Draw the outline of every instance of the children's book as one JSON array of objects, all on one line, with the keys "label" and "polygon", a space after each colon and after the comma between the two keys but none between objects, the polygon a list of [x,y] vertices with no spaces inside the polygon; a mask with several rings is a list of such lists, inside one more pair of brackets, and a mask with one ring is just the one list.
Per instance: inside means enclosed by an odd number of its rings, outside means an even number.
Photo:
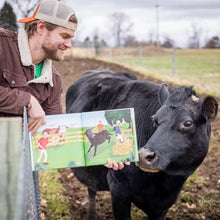
[{"label": "children's book", "polygon": [[138,153],[136,133],[134,112],[134,108],[128,108],[124,109],[110,110],[67,114],[53,115],[46,116],[47,123],[41,126],[33,136],[29,131],[30,148],[32,167],[33,171],[42,170],[57,169],[71,167],[78,167],[107,164],[107,160],[119,162],[138,161]]}]

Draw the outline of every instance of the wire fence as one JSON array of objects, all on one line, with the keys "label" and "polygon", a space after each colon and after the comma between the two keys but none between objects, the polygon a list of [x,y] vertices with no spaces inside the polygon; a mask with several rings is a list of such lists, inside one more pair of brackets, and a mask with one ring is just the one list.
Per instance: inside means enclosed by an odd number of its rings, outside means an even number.
[{"label": "wire fence", "polygon": [[26,109],[24,109],[23,122],[23,154],[24,158],[22,158],[23,164],[22,171],[23,169],[23,175],[25,175],[24,181],[23,182],[23,186],[25,186],[24,193],[24,200],[23,215],[23,219],[31,219],[36,220],[40,219],[40,210],[41,212],[40,200],[39,181],[38,172],[36,171],[33,172],[31,166],[29,143],[28,133],[27,122],[27,116]]},{"label": "wire fence", "polygon": [[140,67],[144,67],[146,62],[146,57],[167,56],[171,58],[172,65],[170,69],[171,73],[172,71],[172,76],[175,76],[176,72],[176,64],[177,48],[160,48],[153,46],[141,46],[137,47],[121,47],[117,48],[107,47],[97,47],[99,48],[91,47],[75,47],[67,51],[66,55],[71,55],[69,56],[76,57],[80,56],[82,57],[99,58],[106,59],[112,61],[118,61],[122,64],[128,58],[135,58],[136,65]]},{"label": "wire fence", "polygon": [[41,208],[40,203],[40,197],[38,172],[32,172],[31,165],[29,144],[28,135],[26,109],[24,111],[23,124],[22,128],[22,119],[17,117],[18,118],[0,118],[0,156],[1,164],[0,173],[1,177],[0,186],[0,205],[1,209],[0,214],[0,220],[39,220]]},{"label": "wire fence", "polygon": [[168,55],[172,55],[173,48],[168,49],[164,48],[160,48],[152,46],[140,46],[138,47],[119,47],[115,48],[111,47],[97,47],[99,48],[91,47],[74,47],[68,52],[73,56],[77,56],[96,57],[103,57],[107,58],[112,59],[115,57],[123,58],[126,57],[139,57],[140,59],[146,56],[155,56]]}]

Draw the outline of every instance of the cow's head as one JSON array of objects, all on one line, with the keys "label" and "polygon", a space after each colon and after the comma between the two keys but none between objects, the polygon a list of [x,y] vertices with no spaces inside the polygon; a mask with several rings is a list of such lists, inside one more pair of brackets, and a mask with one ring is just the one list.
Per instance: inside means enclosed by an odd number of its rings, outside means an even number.
[{"label": "cow's head", "polygon": [[153,123],[156,129],[155,131],[144,147],[139,150],[139,159],[138,166],[143,170],[149,172],[154,172],[163,171],[171,175],[191,175],[201,163],[206,155],[208,150],[210,135],[211,132],[210,121],[214,119],[217,115],[218,103],[214,98],[210,96],[205,98],[203,102],[197,97],[191,87],[181,87],[170,94],[165,84],[163,84],[160,89],[159,94],[159,100],[161,104],[161,107],[152,118]]},{"label": "cow's head", "polygon": [[88,137],[93,137],[94,135],[94,133],[92,131],[93,127],[92,129],[87,129],[85,132],[85,133],[87,136]]}]

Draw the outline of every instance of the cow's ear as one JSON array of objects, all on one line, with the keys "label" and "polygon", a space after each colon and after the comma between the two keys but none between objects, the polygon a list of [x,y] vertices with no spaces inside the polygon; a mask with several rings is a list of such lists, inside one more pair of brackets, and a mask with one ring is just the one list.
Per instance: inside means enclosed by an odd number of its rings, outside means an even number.
[{"label": "cow's ear", "polygon": [[164,84],[161,84],[159,91],[159,101],[162,106],[168,98],[170,94],[168,90],[167,84],[163,83]]},{"label": "cow's ear", "polygon": [[202,113],[204,117],[208,120],[211,119],[209,120],[214,120],[216,118],[218,110],[218,103],[216,99],[214,97],[208,96],[208,98],[207,96],[203,102],[202,107]]}]

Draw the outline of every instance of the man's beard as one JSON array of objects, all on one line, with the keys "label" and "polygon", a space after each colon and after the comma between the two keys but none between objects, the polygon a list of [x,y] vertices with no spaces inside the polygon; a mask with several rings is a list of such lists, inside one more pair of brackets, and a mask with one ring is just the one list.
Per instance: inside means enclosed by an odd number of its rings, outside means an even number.
[{"label": "man's beard", "polygon": [[43,50],[45,54],[45,58],[50,59],[56,61],[62,61],[64,58],[64,56],[60,55],[59,57],[58,54],[58,50],[57,48],[49,47],[44,44],[42,47]]}]

